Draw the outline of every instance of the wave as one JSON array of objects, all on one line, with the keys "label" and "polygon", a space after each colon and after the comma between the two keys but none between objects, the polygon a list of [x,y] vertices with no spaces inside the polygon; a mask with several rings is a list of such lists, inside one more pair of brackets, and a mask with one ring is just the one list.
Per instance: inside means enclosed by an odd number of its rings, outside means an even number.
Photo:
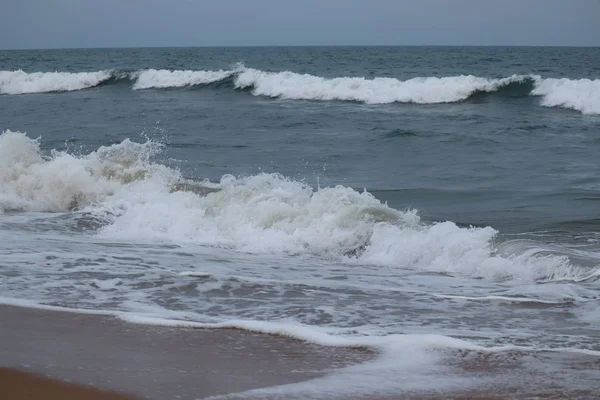
[{"label": "wave", "polygon": [[0,135],[0,211],[35,211],[58,212],[81,209],[86,206],[102,200],[118,191],[124,184],[146,179],[153,175],[171,176],[173,173],[166,167],[149,163],[149,157],[159,151],[160,145],[152,142],[141,144],[126,140],[120,144],[107,147],[101,147],[96,151],[81,157],[75,156],[65,152],[53,151],[50,157],[44,157],[41,152],[39,140],[31,139],[19,132],[13,132],[8,130]]},{"label": "wave", "polygon": [[214,71],[202,71],[180,70],[170,71],[172,70],[161,70],[150,69],[139,71],[131,76],[135,81],[133,88],[134,90],[154,88],[178,88],[182,87],[202,85],[222,81],[230,76],[235,72],[222,70]]},{"label": "wave", "polygon": [[75,73],[67,72],[43,72],[27,73],[21,70],[15,71],[0,71],[0,94],[10,94],[8,95],[37,93],[75,91],[97,86],[103,82],[110,80],[113,76],[112,71],[108,70],[92,72],[79,72]]},{"label": "wave", "polygon": [[538,81],[530,94],[542,96],[542,105],[550,107],[559,107],[571,109],[579,111],[585,114],[600,114],[600,79],[593,80],[587,79],[572,80],[564,78],[560,79],[549,78]]},{"label": "wave", "polygon": [[26,73],[22,71],[0,71],[0,94],[20,94],[82,90],[100,85],[108,85],[129,79],[133,81],[132,90],[178,88],[216,84],[218,89],[228,90],[235,89],[247,91],[254,95],[293,100],[330,101],[351,101],[373,104],[405,103],[426,104],[453,103],[488,95],[510,97],[542,96],[541,105],[551,107],[560,107],[576,110],[586,114],[600,114],[600,80],[543,78],[537,75],[514,75],[503,78],[488,78],[471,75],[463,75],[443,77],[418,77],[406,80],[379,77],[371,79],[359,77],[346,77],[328,78],[288,71],[278,72],[269,72],[237,64],[229,70],[188,70],[146,69],[133,72],[108,70],[92,72],[44,72]]},{"label": "wave", "polygon": [[306,74],[299,74],[287,71],[276,73],[262,71],[250,68],[245,68],[236,77],[235,82],[236,88],[252,88],[253,95],[258,95],[288,99],[316,100],[327,101],[334,100],[355,101],[372,104],[406,103],[429,104],[458,102],[466,99],[478,92],[495,92],[500,88],[515,83],[522,83],[532,78],[524,75],[514,75],[510,77],[499,79],[491,79],[467,75],[447,77],[418,77],[403,81],[393,78],[376,78],[372,79],[343,77],[330,79]]},{"label": "wave", "polygon": [[[23,133],[7,131],[0,135],[0,212],[12,210],[59,212],[79,211],[104,221],[97,235],[113,240],[155,241],[227,248],[246,253],[308,255],[337,259],[344,263],[377,265],[405,270],[434,272],[497,280],[512,279],[533,281],[582,278],[594,272],[589,269],[572,265],[567,257],[549,253],[543,249],[502,250],[494,244],[498,232],[489,227],[461,227],[450,221],[431,224],[422,223],[416,211],[400,211],[389,207],[367,192],[359,192],[343,186],[316,189],[277,174],[262,174],[246,177],[223,176],[219,183],[193,182],[188,185],[178,172],[151,160],[162,147],[155,142],[135,143],[128,140],[81,156],[55,151],[45,158],[41,153],[39,140],[30,139]],[[186,190],[190,186],[205,186],[207,190]]]},{"label": "wave", "polygon": [[287,71],[283,72],[267,72],[250,68],[242,68],[235,77],[235,87],[242,89],[250,89],[254,95],[285,99],[331,101],[331,100],[356,101],[371,104],[405,103],[430,104],[460,102],[481,94],[494,94],[506,97],[542,96],[542,106],[570,108],[586,114],[600,114],[600,80],[579,79],[581,80],[543,78],[538,75],[514,75],[503,78],[486,78],[469,75],[442,77],[418,77],[403,81],[393,78],[379,78],[369,79],[354,77],[325,78],[306,74],[299,74]]}]

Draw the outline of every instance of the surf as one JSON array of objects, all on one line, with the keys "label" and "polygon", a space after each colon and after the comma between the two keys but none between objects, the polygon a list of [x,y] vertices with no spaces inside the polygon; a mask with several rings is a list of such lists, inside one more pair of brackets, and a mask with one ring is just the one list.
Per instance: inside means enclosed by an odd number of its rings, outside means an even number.
[{"label": "surf", "polygon": [[547,107],[557,107],[575,110],[585,114],[600,114],[600,80],[557,78],[544,78],[539,75],[513,75],[501,78],[489,78],[470,75],[416,77],[404,80],[388,77],[365,78],[361,77],[341,77],[329,78],[308,74],[302,74],[290,71],[272,72],[247,67],[240,62],[227,69],[198,70],[141,69],[136,71],[105,70],[92,72],[48,72],[0,71],[0,94],[9,95],[75,91],[116,84],[127,80],[132,81],[131,90],[174,89],[215,86],[216,90],[237,90],[258,96],[289,100],[328,101],[345,101],[376,105],[399,103],[424,105],[458,103],[489,96],[495,96],[513,98],[531,96],[541,97],[540,105]]},{"label": "surf", "polygon": [[160,69],[162,70],[149,69],[140,71],[132,74],[131,79],[135,81],[133,85],[132,89],[137,90],[155,88],[179,88],[193,86],[204,85],[224,80],[232,75],[233,71],[220,70],[214,71],[170,70]]},{"label": "surf", "polygon": [[92,72],[41,72],[27,73],[21,70],[14,71],[0,71],[0,94],[14,95],[21,94],[56,92],[65,92],[81,90],[94,87],[115,77],[111,70],[107,70]]},{"label": "surf", "polygon": [[495,243],[498,232],[490,227],[461,227],[451,221],[423,223],[416,210],[397,211],[367,192],[341,186],[316,188],[275,173],[265,173],[244,177],[225,175],[217,182],[185,180],[177,170],[154,161],[164,146],[155,142],[137,143],[127,140],[80,156],[53,150],[48,157],[42,154],[39,140],[32,139],[19,132],[5,131],[0,138],[0,211],[64,212],[81,212],[103,222],[97,232],[99,236],[121,241],[141,240],[232,249],[242,253],[265,254],[306,255],[336,259],[346,264],[378,265],[401,270],[431,272],[496,280],[525,280],[578,279],[591,274],[590,269],[573,266],[567,257],[526,249],[500,254]]}]

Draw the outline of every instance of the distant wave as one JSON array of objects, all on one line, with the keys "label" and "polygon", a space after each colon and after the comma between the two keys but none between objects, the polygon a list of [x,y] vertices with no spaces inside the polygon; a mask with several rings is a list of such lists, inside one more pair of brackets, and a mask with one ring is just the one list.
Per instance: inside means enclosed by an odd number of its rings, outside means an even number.
[{"label": "distant wave", "polygon": [[235,72],[226,70],[210,71],[206,71],[176,70],[175,71],[150,69],[143,70],[133,74],[132,77],[135,81],[133,88],[135,90],[153,88],[177,88],[181,87],[201,85],[220,81],[232,75]]},{"label": "distant wave", "polygon": [[319,100],[323,101],[334,100],[357,101],[369,104],[408,103],[427,104],[459,102],[466,99],[477,92],[495,92],[500,88],[516,82],[525,82],[530,77],[517,75],[501,79],[490,79],[467,75],[447,77],[419,77],[403,81],[393,78],[376,78],[372,79],[343,77],[330,79],[306,74],[299,74],[287,71],[276,73],[266,72],[250,68],[246,68],[237,75],[235,82],[237,88],[252,88],[252,94],[288,99]]},{"label": "distant wave", "polygon": [[55,92],[72,91],[84,89],[96,86],[103,82],[113,78],[113,73],[109,70],[90,72],[79,72],[75,73],[65,72],[43,72],[27,73],[21,70],[15,71],[0,71],[0,94],[8,94],[12,95],[19,94],[36,93]]},{"label": "distant wave", "polygon": [[493,95],[506,97],[541,96],[541,106],[560,107],[576,110],[586,114],[600,114],[600,80],[543,78],[537,75],[514,75],[502,78],[487,78],[470,75],[463,75],[443,77],[418,77],[406,80],[380,77],[369,79],[358,77],[346,77],[328,78],[288,71],[271,72],[245,67],[242,63],[228,70],[186,70],[146,69],[133,72],[117,72],[109,70],[93,72],[44,72],[26,73],[22,71],[0,71],[0,94],[18,94],[69,91],[86,89],[100,85],[108,85],[127,79],[134,81],[133,90],[176,88],[217,84],[219,89],[227,90],[236,89],[249,91],[252,95],[294,100],[329,101],[352,101],[370,104],[410,103],[421,104],[433,104],[461,102],[480,95]]}]

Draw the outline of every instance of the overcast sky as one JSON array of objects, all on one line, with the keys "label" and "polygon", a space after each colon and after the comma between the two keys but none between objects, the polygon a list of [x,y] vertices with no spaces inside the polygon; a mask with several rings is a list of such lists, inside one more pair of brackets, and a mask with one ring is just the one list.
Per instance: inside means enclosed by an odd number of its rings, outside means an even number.
[{"label": "overcast sky", "polygon": [[112,0],[0,0],[0,49],[31,48],[183,46],[310,45],[555,45],[600,46],[600,0]]}]

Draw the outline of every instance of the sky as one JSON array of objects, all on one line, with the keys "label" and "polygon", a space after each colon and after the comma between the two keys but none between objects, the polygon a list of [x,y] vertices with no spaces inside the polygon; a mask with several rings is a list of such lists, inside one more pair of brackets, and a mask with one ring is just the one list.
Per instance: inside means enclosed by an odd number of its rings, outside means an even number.
[{"label": "sky", "polygon": [[337,45],[539,45],[562,46],[600,46],[600,0],[273,0],[0,0],[0,49],[51,48],[201,46]]}]

